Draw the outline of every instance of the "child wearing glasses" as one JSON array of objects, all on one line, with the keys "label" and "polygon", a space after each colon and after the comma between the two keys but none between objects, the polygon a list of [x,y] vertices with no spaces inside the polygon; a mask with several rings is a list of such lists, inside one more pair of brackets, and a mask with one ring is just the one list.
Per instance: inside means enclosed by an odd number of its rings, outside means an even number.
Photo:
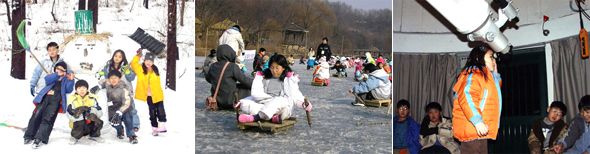
[{"label": "child wearing glasses", "polygon": [[410,109],[410,105],[409,101],[405,100],[401,100],[397,102],[396,111],[397,115],[393,119],[394,123],[393,124],[393,154],[402,154],[407,153],[416,154],[421,150],[422,146],[419,141],[419,134],[421,126],[414,120],[409,116]]}]

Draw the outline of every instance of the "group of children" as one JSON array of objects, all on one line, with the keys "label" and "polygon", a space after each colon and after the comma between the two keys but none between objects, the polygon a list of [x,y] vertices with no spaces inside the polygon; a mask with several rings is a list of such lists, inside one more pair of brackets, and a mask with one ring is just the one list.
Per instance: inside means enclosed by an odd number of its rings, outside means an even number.
[{"label": "group of children", "polygon": [[[427,105],[425,109],[427,114],[424,118],[421,124],[419,124],[409,116],[410,104],[407,100],[399,100],[395,109],[397,114],[394,118],[393,131],[393,145],[394,153],[409,153],[413,154],[420,153],[450,153],[455,154],[468,152],[461,147],[465,142],[460,140],[462,142],[461,146],[455,140],[459,134],[465,134],[464,130],[453,129],[455,121],[451,122],[451,119],[442,116],[442,108],[439,103],[433,102]],[[528,139],[528,147],[531,154],[554,153],[562,153],[573,154],[588,153],[590,145],[590,95],[585,95],[579,100],[578,107],[580,114],[575,116],[568,125],[563,119],[567,111],[566,105],[560,101],[555,101],[546,109],[548,116],[535,121],[532,125]],[[483,152],[487,154],[487,148],[483,148]]]},{"label": "group of children", "polygon": [[[99,74],[105,78],[99,81],[98,85],[90,89],[88,83],[84,80],[79,80],[74,83],[74,74],[67,69],[67,65],[57,54],[59,47],[56,42],[50,42],[47,47],[49,58],[36,67],[31,80],[31,95],[36,96],[33,101],[36,106],[30,119],[24,135],[24,144],[32,144],[32,148],[36,149],[47,143],[58,113],[65,113],[70,121],[71,136],[69,144],[74,145],[84,136],[88,136],[88,139],[98,142],[104,142],[100,132],[104,123],[100,118],[103,114],[102,107],[98,104],[96,93],[101,89],[106,89],[108,116],[109,124],[117,130],[117,138],[122,139],[125,134],[129,138],[129,142],[133,144],[139,143],[135,134],[139,130],[139,120],[134,102],[134,98],[148,103],[153,136],[167,131],[165,126],[166,116],[163,104],[163,93],[160,82],[160,75],[158,69],[153,63],[156,54],[148,53],[144,56],[144,61],[140,65],[141,49],[129,65],[125,57],[125,53],[121,50],[116,51],[103,70]],[[138,76],[137,86],[134,93],[131,82]],[[65,94],[73,92],[68,98]],[[51,72],[43,73],[43,69]]]}]

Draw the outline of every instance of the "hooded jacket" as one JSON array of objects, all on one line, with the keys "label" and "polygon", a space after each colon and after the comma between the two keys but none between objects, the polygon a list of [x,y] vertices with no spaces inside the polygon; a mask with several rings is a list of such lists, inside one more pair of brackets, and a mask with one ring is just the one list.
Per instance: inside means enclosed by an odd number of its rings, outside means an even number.
[{"label": "hooded jacket", "polygon": [[330,71],[329,73],[330,68],[328,63],[324,61],[321,61],[319,65],[317,67],[313,74],[314,78],[323,79],[329,79],[330,77]]},{"label": "hooded jacket", "polygon": [[[230,28],[225,31],[224,32],[219,39],[219,45],[224,45],[224,44],[228,45],[232,48],[235,53],[241,49],[242,52],[246,51],[244,50],[245,46],[243,41],[242,36],[240,32],[234,29]],[[218,53],[217,52],[218,56],[219,51],[217,51]]]},{"label": "hooded jacket", "polygon": [[374,98],[377,99],[388,99],[391,94],[391,84],[388,80],[388,74],[386,74],[384,70],[380,69],[378,69],[369,74],[369,78],[365,81],[354,87],[353,88],[353,92],[357,94],[362,93],[367,93],[371,91]]},{"label": "hooded jacket", "polygon": [[73,90],[74,84],[74,80],[70,80],[67,76],[67,75],[63,77],[58,76],[58,73],[52,73],[54,74],[46,75],[44,78],[46,86],[40,91],[33,101],[34,104],[37,105],[43,101],[45,95],[49,92],[59,79],[62,78],[61,83],[61,93],[60,91],[61,99],[61,103],[60,101],[61,107],[58,113],[65,113],[67,105],[67,93],[71,93]]},{"label": "hooded jacket", "polygon": [[[501,78],[499,73],[495,73],[495,77],[485,66],[482,73],[478,68],[468,68],[473,69],[473,73],[467,74],[467,70],[464,70],[460,75],[457,82],[453,88],[454,92],[453,120],[454,137],[463,142],[471,141],[477,139],[491,139],[495,140],[497,136],[500,123],[500,118],[502,106],[501,85]],[[488,127],[489,131],[486,136],[479,137],[474,126],[483,121]],[[484,78],[483,73],[487,73],[487,79]]]},{"label": "hooded jacket", "polygon": [[218,62],[214,63],[210,66],[210,69],[205,78],[207,82],[211,83],[210,96],[213,96],[223,68],[226,63],[229,62],[227,66],[223,76],[221,80],[220,87],[216,98],[219,109],[231,109],[235,99],[234,93],[236,89],[236,82],[239,81],[244,87],[249,89],[252,85],[252,79],[247,77],[234,62],[236,57],[235,53],[231,47],[227,45],[220,45],[217,50],[217,54]]},{"label": "hooded jacket", "polygon": [[[291,111],[293,113],[294,106],[303,106],[304,100],[305,98],[299,90],[298,84],[299,80],[298,76],[292,72],[287,72],[282,87],[282,91],[285,95],[289,102],[288,107]],[[266,85],[263,72],[257,72],[252,84],[251,96],[244,98],[246,100],[251,100],[260,104],[264,104],[271,101],[273,97],[265,92],[265,85]],[[249,111],[248,113],[253,113],[253,111]]]},{"label": "hooded jacket", "polygon": [[[58,60],[55,62],[52,61],[51,58],[45,59],[42,62],[41,60],[42,67],[41,65],[37,65],[34,70],[31,78],[30,85],[36,86],[35,87],[35,94],[39,93],[46,85],[44,77],[48,74],[44,72],[43,68],[46,68],[44,69],[50,72],[48,73],[54,73],[54,69],[56,64],[60,62],[63,62],[63,59],[59,58],[59,54],[58,56]],[[68,72],[68,73],[72,73],[69,69]]]},{"label": "hooded jacket", "polygon": [[[164,100],[163,91],[161,86],[160,79],[161,73],[158,77],[153,70],[143,70],[142,66],[139,62],[140,57],[138,56],[134,56],[133,60],[131,62],[131,69],[134,71],[138,78],[135,93],[135,99],[141,100],[142,101],[147,102],[148,93],[147,88],[149,87],[151,91],[152,102],[154,103],[158,103]],[[144,71],[148,71],[148,73],[144,75]]]},{"label": "hooded jacket", "polygon": [[121,111],[121,112],[125,113],[129,111],[132,111],[133,107],[132,108],[133,98],[131,93],[128,89],[127,86],[124,82],[120,82],[115,86],[114,87],[109,83],[107,79],[103,79],[98,82],[101,87],[106,89],[107,101],[112,103],[108,105],[108,109],[109,117],[112,117],[117,110]]},{"label": "hooded jacket", "polygon": [[535,153],[534,152],[538,153],[551,154],[556,152],[549,150],[544,150],[543,152],[543,143],[545,140],[549,140],[549,145],[548,147],[550,148],[558,144],[558,140],[566,133],[568,128],[567,123],[565,123],[562,119],[554,123],[553,129],[549,138],[545,138],[542,128],[541,123],[543,123],[544,118],[540,118],[540,119],[534,122],[528,138],[528,146],[531,153]]},{"label": "hooded jacket", "polygon": [[102,109],[99,105],[97,101],[98,97],[87,93],[84,97],[82,97],[78,94],[74,94],[70,95],[67,105],[68,105],[67,109],[67,113],[66,115],[71,122],[74,122],[84,120],[84,116],[80,116],[76,118],[72,115],[72,111],[77,108],[82,106],[86,106],[91,108],[90,113],[91,113],[95,114],[99,119],[103,114]]}]

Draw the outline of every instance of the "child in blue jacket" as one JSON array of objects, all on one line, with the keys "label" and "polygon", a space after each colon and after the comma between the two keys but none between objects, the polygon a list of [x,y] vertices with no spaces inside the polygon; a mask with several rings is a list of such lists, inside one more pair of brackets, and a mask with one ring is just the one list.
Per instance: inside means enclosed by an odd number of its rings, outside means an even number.
[{"label": "child in blue jacket", "polygon": [[54,68],[54,73],[49,74],[44,77],[46,85],[35,98],[33,102],[36,106],[36,107],[30,119],[24,135],[24,143],[29,144],[34,140],[31,148],[37,149],[42,145],[48,143],[49,136],[53,128],[54,123],[58,113],[63,113],[66,111],[67,99],[66,94],[73,92],[74,80],[74,74],[67,74],[67,65],[63,62],[58,62]]}]

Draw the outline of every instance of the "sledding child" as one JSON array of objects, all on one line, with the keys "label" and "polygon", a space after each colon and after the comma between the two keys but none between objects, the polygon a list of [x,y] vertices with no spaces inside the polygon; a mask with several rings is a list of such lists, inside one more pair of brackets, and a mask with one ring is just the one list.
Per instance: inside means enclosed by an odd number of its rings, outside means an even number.
[{"label": "sledding child", "polygon": [[562,119],[565,115],[567,113],[567,109],[564,103],[560,101],[554,101],[547,109],[548,115],[547,117],[539,119],[533,123],[530,135],[528,138],[528,146],[531,154],[554,153],[556,152],[552,150],[547,150],[558,144],[558,140],[567,132],[568,125]]},{"label": "sledding child", "polygon": [[[368,100],[374,100],[389,99],[389,95],[391,94],[391,84],[388,80],[388,75],[381,69],[379,69],[375,66],[371,64],[367,64],[365,67],[365,73],[369,74],[369,78],[365,81],[360,82],[360,84],[354,87],[347,92],[354,93],[358,95],[363,101]],[[356,99],[355,102],[351,103],[352,105],[359,106],[363,106],[365,105],[359,101],[361,100]]]},{"label": "sledding child", "polygon": [[299,62],[301,62],[298,64],[305,64],[304,58],[302,57],[301,57]]},{"label": "sledding child", "polygon": [[73,145],[77,143],[79,139],[86,135],[89,135],[88,139],[101,143],[105,141],[101,136],[100,138],[103,122],[100,118],[103,114],[102,109],[99,105],[96,99],[99,97],[89,94],[88,83],[84,80],[80,80],[75,83],[75,93],[70,96],[67,105],[67,111],[66,115],[70,121],[74,124],[71,132],[71,136],[69,144]]},{"label": "sledding child", "polygon": [[[131,63],[131,67],[132,69],[138,77],[138,79],[135,94],[135,98],[142,101],[147,102],[153,132],[152,133],[153,136],[158,136],[158,133],[165,133],[167,130],[165,126],[165,122],[167,121],[163,102],[164,98],[163,91],[160,82],[160,75],[158,69],[154,64],[154,59],[156,55],[152,53],[147,53],[144,58],[143,64],[139,63],[141,52],[137,52],[139,53],[133,59]],[[158,120],[161,123],[158,126]]]},{"label": "sledding child", "polygon": [[279,54],[272,57],[270,60],[271,65],[269,69],[257,73],[252,84],[251,96],[242,99],[233,107],[238,107],[244,112],[238,116],[239,122],[253,122],[263,120],[270,121],[274,123],[280,123],[291,116],[293,107],[300,106],[307,111],[310,111],[312,107],[311,103],[305,107],[304,98],[298,88],[299,79],[297,75],[294,75],[285,58],[283,55]]},{"label": "sledding child", "polygon": [[340,61],[337,61],[335,65],[329,69],[336,69],[337,73],[335,74],[340,74],[345,76],[346,78],[347,76],[347,72],[346,74],[345,68],[341,63]]},{"label": "sledding child", "polygon": [[36,107],[29,121],[27,129],[24,135],[24,143],[27,144],[34,140],[32,148],[36,149],[43,145],[48,143],[49,136],[53,128],[54,123],[58,113],[64,113],[66,110],[67,99],[66,94],[73,91],[74,83],[74,74],[67,74],[67,65],[63,62],[58,62],[55,66],[53,70],[56,73],[50,73],[44,77],[44,79],[46,86],[38,93],[33,101]]},{"label": "sledding child", "polygon": [[370,53],[371,52],[366,52],[365,54],[366,58],[364,63],[366,64],[370,63],[374,65],[376,65],[376,63],[374,59],[374,57],[373,59]]},{"label": "sledding child", "polygon": [[379,53],[377,60],[375,60],[375,63],[385,63],[385,62],[382,55],[380,54]]},{"label": "sledding child", "polygon": [[410,103],[406,100],[399,100],[396,106],[396,111],[397,115],[393,119],[393,153],[395,154],[400,153],[404,153],[417,154],[422,147],[419,141],[419,134],[421,127],[418,123],[409,116],[410,108]]},{"label": "sledding child", "polygon": [[383,69],[386,73],[387,74],[391,73],[390,72],[389,69],[389,67],[385,67],[383,63],[379,62],[377,64],[379,65],[377,65],[379,69]]},{"label": "sledding child", "polygon": [[[30,91],[32,96],[34,96],[38,93],[39,93],[41,89],[43,89],[46,85],[44,78],[47,74],[44,71],[44,69],[50,72],[48,73],[55,73],[54,70],[56,64],[63,61],[58,54],[59,50],[59,45],[55,42],[50,42],[47,46],[47,51],[49,58],[41,61],[41,65],[37,65],[34,70],[31,78],[30,85]],[[69,70],[68,73],[72,73]]]},{"label": "sledding child", "polygon": [[[98,91],[99,86],[102,89],[106,89],[107,96],[108,112],[109,119],[111,126],[117,130],[117,136],[119,139],[123,139],[126,131],[126,134],[129,139],[130,143],[134,144],[138,143],[137,137],[135,134],[134,130],[132,113],[133,107],[132,105],[133,103],[132,93],[128,89],[127,85],[121,80],[122,74],[118,71],[111,71],[107,74],[108,79],[103,79],[99,81],[99,85],[92,88],[92,91]],[[120,123],[123,122],[125,126]],[[125,132],[122,130],[125,129]]]},{"label": "sledding child", "polygon": [[321,82],[326,86],[330,84],[330,80],[329,65],[326,61],[326,59],[325,57],[321,57],[319,61],[320,61],[320,63],[317,67],[313,74],[314,80],[316,82]]},{"label": "sledding child", "polygon": [[307,70],[311,69],[312,68],[316,66],[314,65],[318,65],[317,64],[314,57],[311,57],[307,62]]},{"label": "sledding child", "polygon": [[236,63],[242,72],[242,73],[246,73],[247,71],[247,70],[244,59],[246,57],[242,56],[240,56],[236,58]]},{"label": "sledding child", "polygon": [[287,59],[289,65],[294,65],[295,62],[292,53]]},{"label": "sledding child", "polygon": [[559,141],[557,145],[549,150],[553,150],[556,153],[560,153],[566,150],[568,150],[563,153],[568,154],[575,154],[586,153],[590,152],[590,95],[586,95],[581,98],[578,107],[580,114],[575,116],[571,121],[569,126],[568,131]]},{"label": "sledding child", "polygon": [[[108,76],[109,72],[114,70],[117,71],[121,72],[122,75],[121,80],[123,82],[127,85],[127,90],[132,94],[134,93],[133,89],[132,82],[136,77],[135,73],[130,69],[130,66],[126,58],[124,51],[120,50],[116,50],[113,55],[111,59],[109,61],[108,60],[106,65],[99,74],[100,74],[102,78],[108,79]],[[133,102],[132,103],[132,111],[134,131],[138,133],[140,126],[140,121],[137,115],[137,111]],[[93,94],[96,94],[96,92],[91,90],[90,92]]]},{"label": "sledding child", "polygon": [[367,76],[363,71],[363,63],[364,62],[360,61],[356,63],[355,70],[355,80],[358,81],[363,81],[367,79],[368,78],[368,74]]}]

